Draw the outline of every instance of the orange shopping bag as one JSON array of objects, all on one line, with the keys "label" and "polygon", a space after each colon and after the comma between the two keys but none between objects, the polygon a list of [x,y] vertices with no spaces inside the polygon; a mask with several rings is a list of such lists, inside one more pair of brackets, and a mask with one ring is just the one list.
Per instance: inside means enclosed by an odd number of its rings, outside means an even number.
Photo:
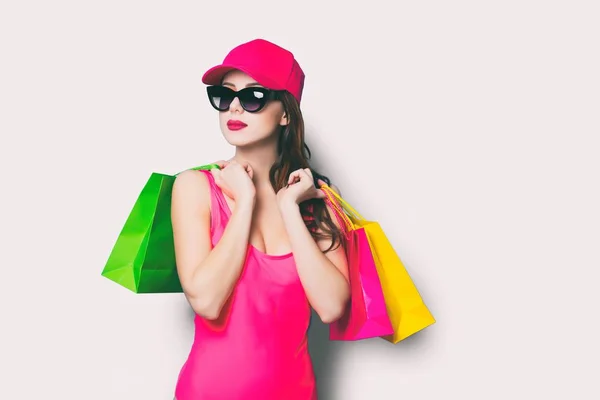
[{"label": "orange shopping bag", "polygon": [[394,330],[393,334],[381,337],[395,344],[437,322],[426,305],[400,258],[389,241],[378,222],[366,220],[348,203],[325,184],[320,188],[337,200],[337,204],[341,206],[355,226],[363,227],[371,248],[382,287],[388,313]]}]

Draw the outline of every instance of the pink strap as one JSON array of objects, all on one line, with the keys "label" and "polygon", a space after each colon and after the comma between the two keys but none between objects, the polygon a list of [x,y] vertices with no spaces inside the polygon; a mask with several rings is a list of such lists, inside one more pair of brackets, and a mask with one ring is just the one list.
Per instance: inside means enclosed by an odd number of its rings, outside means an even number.
[{"label": "pink strap", "polygon": [[[206,176],[209,182],[211,190],[211,214],[214,216],[211,218],[217,218],[219,217],[218,213],[224,214],[226,220],[230,217],[230,210],[222,191],[217,185],[213,176],[210,170],[201,170]],[[219,213],[214,212],[218,210]]]}]

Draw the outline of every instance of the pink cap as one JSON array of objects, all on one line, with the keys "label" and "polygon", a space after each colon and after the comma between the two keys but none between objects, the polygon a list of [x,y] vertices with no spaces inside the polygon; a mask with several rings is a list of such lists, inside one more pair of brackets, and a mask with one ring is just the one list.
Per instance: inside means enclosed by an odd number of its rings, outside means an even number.
[{"label": "pink cap", "polygon": [[237,46],[228,53],[222,64],[213,67],[206,71],[202,78],[202,82],[209,85],[218,85],[226,73],[237,68],[250,76],[263,86],[269,89],[289,91],[300,103],[304,84],[305,74],[291,52],[264,39],[256,39]]}]

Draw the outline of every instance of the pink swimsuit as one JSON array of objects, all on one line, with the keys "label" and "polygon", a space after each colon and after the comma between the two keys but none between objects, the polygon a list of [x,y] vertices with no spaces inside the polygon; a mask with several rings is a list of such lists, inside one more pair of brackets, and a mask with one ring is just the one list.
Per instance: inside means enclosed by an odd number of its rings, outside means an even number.
[{"label": "pink swimsuit", "polygon": [[[311,309],[297,273],[293,255],[267,255],[249,244],[246,261],[237,284],[219,319],[212,322],[195,315],[195,335],[190,353],[179,374],[175,394],[177,400],[317,400],[315,380],[311,361],[308,351],[307,333],[311,314]],[[209,180],[211,188],[211,235],[213,247],[218,241],[229,219],[231,212],[220,189],[215,185],[211,172],[203,171]]]}]

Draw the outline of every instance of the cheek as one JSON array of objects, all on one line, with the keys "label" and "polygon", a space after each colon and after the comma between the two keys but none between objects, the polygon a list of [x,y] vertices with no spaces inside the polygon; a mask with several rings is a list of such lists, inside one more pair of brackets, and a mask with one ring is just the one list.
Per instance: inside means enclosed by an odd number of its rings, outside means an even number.
[{"label": "cheek", "polygon": [[229,118],[227,114],[228,113],[219,113],[219,123],[222,127],[226,126],[226,124]]},{"label": "cheek", "polygon": [[281,105],[277,103],[273,104],[272,105],[266,109],[264,115],[264,121],[265,125],[268,125],[272,129],[277,128],[281,121],[283,115],[283,111]]},{"label": "cheek", "polygon": [[272,134],[279,127],[280,117],[277,113],[270,112],[266,112],[260,115],[260,119],[258,117],[254,123],[255,131],[260,132],[261,136],[268,135]]}]

